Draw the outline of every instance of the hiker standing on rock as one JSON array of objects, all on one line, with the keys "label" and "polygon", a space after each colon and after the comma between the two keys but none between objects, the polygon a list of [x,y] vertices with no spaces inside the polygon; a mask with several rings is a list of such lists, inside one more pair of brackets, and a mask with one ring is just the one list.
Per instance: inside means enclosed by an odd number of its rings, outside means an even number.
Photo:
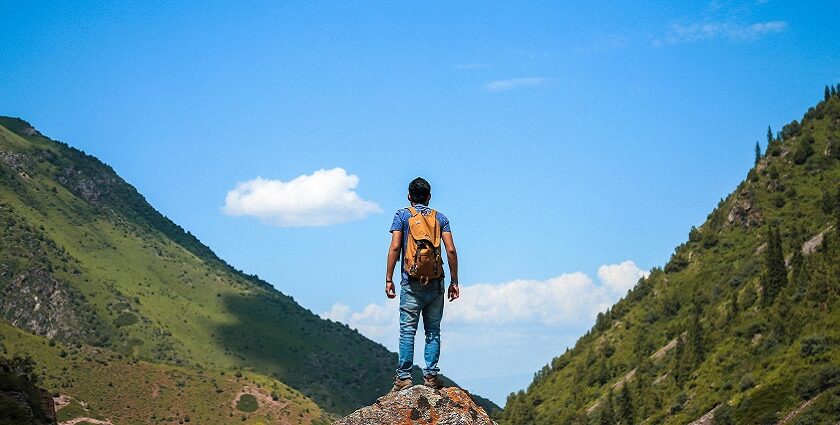
[{"label": "hiker standing on rock", "polygon": [[419,320],[422,314],[425,334],[424,354],[426,366],[424,370],[424,385],[435,388],[443,387],[437,366],[440,354],[440,327],[444,304],[444,283],[445,277],[441,252],[441,240],[445,248],[451,279],[447,293],[449,300],[453,301],[459,297],[457,266],[457,255],[448,220],[445,215],[428,207],[431,196],[431,186],[425,179],[418,177],[408,185],[408,199],[411,206],[397,211],[390,229],[392,237],[387,259],[385,292],[388,298],[396,298],[395,286],[392,279],[397,260],[401,258],[400,324],[399,359],[392,391],[398,391],[411,385],[411,372],[413,364],[414,342]]}]

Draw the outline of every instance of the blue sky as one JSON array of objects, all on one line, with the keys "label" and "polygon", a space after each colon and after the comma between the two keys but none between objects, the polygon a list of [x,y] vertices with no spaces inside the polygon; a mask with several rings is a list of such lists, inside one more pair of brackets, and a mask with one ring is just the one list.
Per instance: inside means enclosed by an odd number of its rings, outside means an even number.
[{"label": "blue sky", "polygon": [[382,285],[388,230],[394,211],[405,204],[406,184],[419,174],[433,185],[433,205],[449,215],[461,262],[465,298],[447,306],[442,370],[473,391],[503,403],[506,394],[526,386],[535,372],[591,326],[593,313],[615,301],[646,269],[663,265],[674,248],[748,172],[755,141],[801,115],[821,97],[824,84],[840,82],[840,3],[771,1],[699,2],[437,3],[423,4],[264,2],[155,2],[145,5],[102,5],[84,2],[0,2],[0,114],[24,117],[45,133],[99,157],[140,190],[156,208],[192,232],[234,266],[258,274],[314,312],[349,323],[392,349],[396,347],[395,308],[384,300]]}]

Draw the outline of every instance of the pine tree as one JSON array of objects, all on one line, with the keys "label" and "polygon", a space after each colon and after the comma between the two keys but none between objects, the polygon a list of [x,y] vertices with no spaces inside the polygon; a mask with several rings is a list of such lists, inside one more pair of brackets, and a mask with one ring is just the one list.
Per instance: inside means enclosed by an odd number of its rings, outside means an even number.
[{"label": "pine tree", "polygon": [[839,83],[837,87],[836,90],[834,86],[831,87],[829,94],[831,96],[833,96],[839,93],[840,93],[840,85]]},{"label": "pine tree", "polygon": [[608,393],[607,398],[604,402],[604,405],[601,410],[600,417],[600,425],[615,425],[616,423],[614,409],[613,393],[611,388]]},{"label": "pine tree", "polygon": [[833,93],[831,92],[834,90],[833,85],[831,90],[830,90],[828,85],[825,86],[824,95],[824,100],[827,101],[828,101]]},{"label": "pine tree", "polygon": [[761,158],[761,149],[760,145],[758,141],[756,141],[755,148],[755,163],[756,165],[760,162]]},{"label": "pine tree", "polygon": [[681,335],[677,337],[677,341],[675,349],[673,373],[675,381],[680,388],[682,388],[687,378],[689,371],[689,367],[686,354],[685,344]]},{"label": "pine tree", "polygon": [[765,265],[766,269],[763,283],[764,289],[763,298],[766,305],[770,305],[779,293],[787,284],[787,270],[785,264],[780,232],[777,228],[770,226],[768,229],[768,235],[767,248],[765,252]]},{"label": "pine tree", "polygon": [[772,130],[770,126],[768,126],[767,134],[767,138],[768,146],[774,141],[774,138]]},{"label": "pine tree", "polygon": [[702,326],[700,323],[701,312],[699,308],[695,308],[695,311],[692,315],[687,334],[688,342],[688,351],[687,356],[689,359],[689,363],[692,367],[696,367],[701,363],[705,356],[705,345]]},{"label": "pine tree", "polygon": [[635,418],[633,402],[630,392],[629,383],[625,382],[618,397],[619,410],[618,414],[621,423],[625,425],[635,425]]}]

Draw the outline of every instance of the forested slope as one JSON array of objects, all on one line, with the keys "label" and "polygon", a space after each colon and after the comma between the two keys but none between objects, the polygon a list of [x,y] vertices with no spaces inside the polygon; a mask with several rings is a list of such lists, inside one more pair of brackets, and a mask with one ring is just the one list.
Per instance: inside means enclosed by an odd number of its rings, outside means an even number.
[{"label": "forested slope", "polygon": [[824,100],[776,134],[768,130],[768,147],[763,154],[757,148],[755,165],[733,192],[721,201],[701,226],[691,229],[686,242],[678,246],[666,266],[655,269],[607,312],[598,316],[595,326],[571,348],[538,372],[527,390],[510,395],[500,420],[506,424],[686,424],[705,416],[716,424],[834,424],[840,421],[840,199],[840,87],[826,88]]}]

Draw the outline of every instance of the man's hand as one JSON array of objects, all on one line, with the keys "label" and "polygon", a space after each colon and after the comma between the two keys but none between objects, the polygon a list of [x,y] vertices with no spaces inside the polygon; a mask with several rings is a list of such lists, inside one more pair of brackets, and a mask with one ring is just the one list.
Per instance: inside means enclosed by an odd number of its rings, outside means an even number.
[{"label": "man's hand", "polygon": [[450,302],[455,300],[459,298],[459,292],[460,294],[459,288],[457,283],[455,284],[451,284],[448,288],[448,298]]},{"label": "man's hand", "polygon": [[387,298],[392,299],[396,297],[394,282],[386,282],[385,289],[385,291]]}]

